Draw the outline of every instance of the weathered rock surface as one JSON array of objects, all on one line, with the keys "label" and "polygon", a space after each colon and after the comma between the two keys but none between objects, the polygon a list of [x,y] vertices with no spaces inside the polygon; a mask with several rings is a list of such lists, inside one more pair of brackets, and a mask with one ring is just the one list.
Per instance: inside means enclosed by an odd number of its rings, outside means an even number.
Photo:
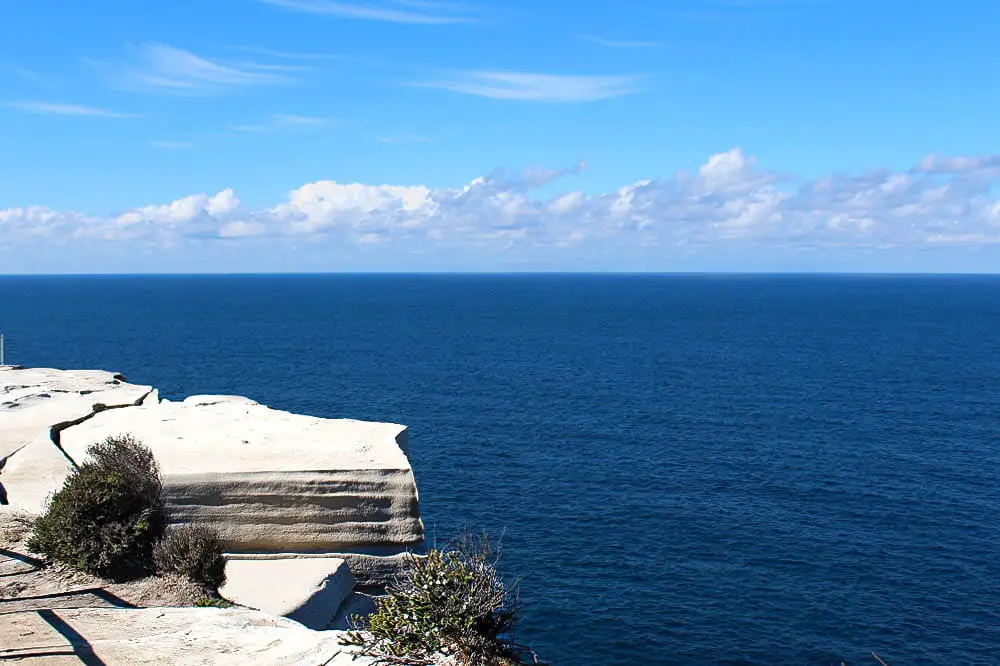
[{"label": "weathered rock surface", "polygon": [[103,371],[66,371],[51,369],[14,369],[4,365],[0,370],[0,459],[36,437],[41,431],[94,414],[94,405],[113,406],[135,405],[152,391],[151,387],[125,383],[121,375]]},{"label": "weathered rock surface", "polygon": [[14,508],[40,513],[48,496],[59,488],[75,462],[83,462],[89,445],[110,435],[131,433],[146,443],[159,461],[174,522],[200,522],[217,528],[234,552],[366,552],[386,555],[420,545],[424,539],[417,492],[409,459],[406,427],[393,424],[317,418],[270,409],[247,398],[231,396],[196,396],[180,402],[158,401],[154,388],[124,383],[121,377],[110,372],[4,368],[0,372],[0,494]]},{"label": "weathered rock surface", "polygon": [[72,463],[52,442],[46,429],[44,433],[38,435],[32,440],[25,443],[11,455],[0,471],[0,499],[12,509],[29,512],[36,515],[42,513],[50,496],[59,489],[72,470]]},{"label": "weathered rock surface", "polygon": [[226,566],[227,583],[219,590],[223,597],[237,604],[294,620],[311,629],[322,630],[326,628],[345,600],[351,596],[354,586],[354,577],[343,559],[327,557],[293,559],[228,560]]},{"label": "weathered rock surface", "polygon": [[231,560],[247,560],[229,565],[227,589],[235,601],[321,627],[326,627],[358,579],[363,586],[383,585],[406,561],[396,554],[422,547],[424,537],[417,492],[410,462],[406,428],[402,425],[318,418],[274,410],[241,396],[195,396],[179,402],[160,401],[155,388],[127,384],[122,376],[102,371],[71,371],[0,367],[0,505],[0,512],[42,513],[49,496],[59,489],[75,464],[85,461],[89,445],[114,435],[130,433],[150,447],[160,466],[171,522],[196,523],[217,529],[224,541]]},{"label": "weathered rock surface", "polygon": [[246,609],[182,608],[120,609],[89,608],[81,609],[42,610],[4,615],[0,626],[0,660],[16,663],[35,663],[47,665],[104,663],[110,666],[142,664],[226,665],[243,666],[250,664],[290,666],[369,666],[373,660],[353,655],[351,648],[340,645],[343,633],[334,631],[319,632],[310,630],[293,621]]},{"label": "weathered rock surface", "polygon": [[60,487],[72,468],[70,462],[58,447],[61,431],[92,416],[100,409],[135,405],[151,394],[153,388],[125,383],[120,375],[102,371],[66,371],[50,369],[18,369],[2,365],[0,374],[0,503],[8,504],[13,508],[39,513],[44,507],[47,497]]},{"label": "weathered rock surface", "polygon": [[238,552],[333,552],[359,550],[394,552],[421,544],[424,536],[412,467],[404,452],[406,427],[392,424],[317,418],[270,409],[245,398],[218,396],[195,396],[180,402],[168,402],[103,412],[61,434],[63,448],[73,460],[84,461],[89,444],[115,434],[129,432],[148,445],[159,462],[173,522],[196,522],[219,529],[228,550]]},{"label": "weathered rock surface", "polygon": [[[346,562],[355,579],[358,588],[383,588],[397,577],[401,571],[405,570],[413,557],[413,553],[404,553],[392,555],[373,555],[365,553],[349,552],[342,552],[334,555]],[[231,553],[227,554],[227,560],[238,560],[249,559],[258,560],[298,558],[303,559],[313,557],[329,557],[329,553],[320,554],[310,553],[282,553],[268,552],[266,553]]]}]

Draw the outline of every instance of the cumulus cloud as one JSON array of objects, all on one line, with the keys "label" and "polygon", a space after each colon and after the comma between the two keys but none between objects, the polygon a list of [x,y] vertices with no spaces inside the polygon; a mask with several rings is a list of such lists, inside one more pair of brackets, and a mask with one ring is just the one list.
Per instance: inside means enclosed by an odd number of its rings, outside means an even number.
[{"label": "cumulus cloud", "polygon": [[1000,169],[1000,155],[995,155],[976,157],[947,157],[933,154],[924,158],[913,170],[918,173],[941,174],[975,172]]},{"label": "cumulus cloud", "polygon": [[1000,243],[1000,203],[993,191],[1000,181],[996,157],[928,158],[906,172],[876,171],[855,175],[835,175],[791,186],[791,178],[760,168],[752,157],[737,148],[711,156],[696,171],[656,180],[641,180],[608,193],[586,193],[575,189],[540,197],[535,190],[579,173],[584,164],[560,170],[530,169],[515,175],[498,172],[452,189],[415,185],[375,185],[321,181],[306,184],[290,192],[286,200],[269,207],[248,210],[229,189],[215,195],[195,194],[166,204],[146,206],[103,217],[37,207],[0,209],[0,246],[80,242],[135,243],[153,247],[213,239],[240,242],[259,237],[292,244],[298,239],[340,248],[376,245],[414,252],[485,249],[511,252],[531,248],[566,253],[586,244],[602,248],[658,248],[665,253],[703,248],[861,248],[873,250],[951,246],[985,246]]}]

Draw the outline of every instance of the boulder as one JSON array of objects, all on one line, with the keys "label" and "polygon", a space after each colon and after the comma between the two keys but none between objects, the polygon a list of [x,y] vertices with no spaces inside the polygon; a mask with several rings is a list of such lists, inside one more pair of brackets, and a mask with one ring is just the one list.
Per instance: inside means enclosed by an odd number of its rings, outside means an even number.
[{"label": "boulder", "polygon": [[293,558],[282,559],[228,560],[226,566],[226,582],[219,592],[225,598],[237,604],[294,620],[311,629],[322,630],[328,626],[345,600],[352,595],[354,579],[345,561],[337,558],[325,557]]},{"label": "boulder", "polygon": [[109,666],[142,665],[191,665],[244,666],[248,664],[283,666],[372,666],[373,660],[355,655],[353,649],[339,644],[345,634],[335,631],[316,632],[290,620],[247,609],[189,608],[120,609],[114,608],[78,608],[74,609],[53,609],[6,614],[0,624],[0,659],[49,665],[72,664],[105,664]]},{"label": "boulder", "polygon": [[85,460],[87,446],[112,434],[131,433],[150,447],[159,463],[172,522],[197,523],[217,528],[230,552],[295,552],[334,553],[347,551],[391,554],[420,546],[424,538],[416,486],[406,451],[406,427],[393,424],[317,418],[271,409],[246,398],[222,396],[193,396],[181,402],[164,401],[125,409],[104,411],[62,433],[61,446],[76,463]]}]

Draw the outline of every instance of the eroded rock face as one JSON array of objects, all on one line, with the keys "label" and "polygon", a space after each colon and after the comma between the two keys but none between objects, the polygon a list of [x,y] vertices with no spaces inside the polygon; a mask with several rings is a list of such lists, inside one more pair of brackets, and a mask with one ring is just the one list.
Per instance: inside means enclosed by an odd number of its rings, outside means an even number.
[{"label": "eroded rock face", "polygon": [[424,541],[416,488],[410,464],[400,443],[405,441],[406,427],[392,424],[316,418],[270,409],[245,398],[218,396],[195,396],[180,402],[165,402],[122,410],[108,410],[62,433],[62,446],[73,460],[84,461],[88,444],[119,433],[131,433],[150,447],[160,466],[172,522],[195,522],[216,528],[225,540],[227,550],[235,552],[332,552],[364,550],[396,552]]},{"label": "eroded rock face", "polygon": [[[231,396],[194,396],[181,402],[161,401],[152,387],[127,384],[122,376],[100,371],[2,368],[0,372],[0,505],[0,511],[19,510],[38,515],[76,465],[86,460],[88,446],[109,436],[131,434],[147,444],[160,465],[171,523],[195,523],[215,528],[223,538],[232,565],[227,570],[230,594],[248,599],[258,593],[261,576],[277,587],[291,580],[282,594],[261,597],[268,610],[319,626],[327,625],[357,578],[364,586],[385,583],[406,561],[397,554],[422,547],[424,536],[416,487],[410,463],[406,428],[402,425],[316,418],[271,409],[246,398]],[[304,554],[318,559],[308,561],[297,557]],[[263,561],[232,562],[233,558]]]},{"label": "eroded rock face", "polygon": [[47,369],[0,369],[0,480],[9,506],[35,513],[42,512],[47,498],[60,487],[74,464],[85,460],[87,447],[109,436],[130,433],[149,445],[160,465],[172,521],[180,523],[196,522],[217,528],[232,552],[363,552],[387,555],[421,545],[424,537],[415,482],[409,461],[406,427],[393,424],[317,418],[270,409],[247,398],[231,396],[194,396],[181,402],[159,401],[153,388],[125,383],[120,375],[101,371],[66,371]]}]

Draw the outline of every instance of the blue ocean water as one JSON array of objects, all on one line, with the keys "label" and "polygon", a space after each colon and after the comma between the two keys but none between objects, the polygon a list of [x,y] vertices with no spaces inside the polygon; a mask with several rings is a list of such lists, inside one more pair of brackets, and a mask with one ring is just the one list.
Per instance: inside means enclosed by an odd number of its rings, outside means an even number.
[{"label": "blue ocean water", "polygon": [[559,666],[634,664],[816,665],[873,664],[872,649],[894,666],[1000,664],[1000,277],[578,276],[374,276],[0,277],[0,329],[7,334],[9,360],[31,366],[90,367],[122,371],[133,381],[157,385],[168,398],[198,393],[242,393],[274,407],[324,416],[385,420],[408,424],[425,523],[442,541],[465,525],[504,533],[504,568],[520,576],[525,615],[521,637]]}]

